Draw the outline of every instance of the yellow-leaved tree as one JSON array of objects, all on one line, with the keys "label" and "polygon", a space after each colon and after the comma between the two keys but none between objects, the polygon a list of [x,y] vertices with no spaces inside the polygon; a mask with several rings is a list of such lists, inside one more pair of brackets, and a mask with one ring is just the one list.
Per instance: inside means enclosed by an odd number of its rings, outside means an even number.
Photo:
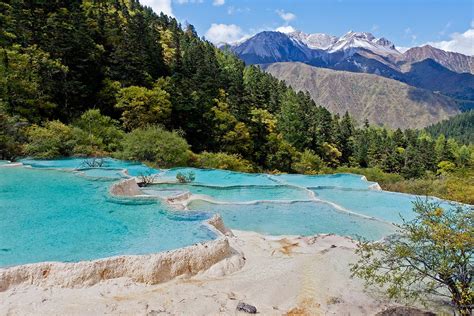
[{"label": "yellow-leaved tree", "polygon": [[405,221],[399,226],[398,233],[387,238],[381,242],[360,241],[356,251],[359,256],[358,262],[351,267],[353,275],[365,280],[367,286],[379,286],[386,290],[389,297],[426,303],[430,299],[436,297],[448,298],[449,302],[457,311],[461,315],[471,315],[474,302],[473,266],[474,240],[474,210],[471,206],[453,205],[445,209],[441,208],[439,203],[419,199],[414,204],[414,210],[417,215],[413,220]]}]

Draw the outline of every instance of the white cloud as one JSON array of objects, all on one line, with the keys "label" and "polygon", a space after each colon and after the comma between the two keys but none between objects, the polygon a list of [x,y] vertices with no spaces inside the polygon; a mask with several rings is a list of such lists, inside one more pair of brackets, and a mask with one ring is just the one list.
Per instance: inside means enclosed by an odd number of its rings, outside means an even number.
[{"label": "white cloud", "polygon": [[287,23],[295,19],[296,17],[296,15],[290,12],[286,12],[283,10],[276,10],[276,13]]},{"label": "white cloud", "polygon": [[243,13],[250,12],[250,8],[248,7],[241,8],[241,7],[228,6],[227,11],[228,14],[231,15],[239,13]]},{"label": "white cloud", "polygon": [[296,31],[297,30],[292,27],[293,26],[288,25],[286,26],[281,26],[276,29],[275,30],[275,31],[283,33],[291,33]]},{"label": "white cloud", "polygon": [[283,19],[285,23],[281,26],[274,30],[283,33],[290,33],[296,31],[293,27],[289,25],[289,22],[295,19],[296,19],[296,15],[290,12],[286,12],[283,10],[276,10],[276,13]]},{"label": "white cloud", "polygon": [[225,0],[213,0],[213,5],[216,6],[221,6],[225,4]]},{"label": "white cloud", "polygon": [[431,42],[425,43],[432,46],[443,50],[461,53],[467,55],[474,56],[474,21],[470,23],[472,27],[463,33],[454,33],[450,35],[450,40],[441,41],[437,42]]},{"label": "white cloud", "polygon": [[150,7],[154,10],[154,12],[158,14],[161,12],[168,15],[173,16],[171,2],[171,0],[142,0],[139,2],[144,5]]},{"label": "white cloud", "polygon": [[213,23],[205,34],[205,38],[216,44],[221,43],[229,43],[237,41],[242,39],[245,35],[240,27],[234,24],[219,24]]},{"label": "white cloud", "polygon": [[181,5],[190,3],[192,4],[199,3],[197,4],[203,3],[203,0],[174,0],[176,3],[181,4]]}]

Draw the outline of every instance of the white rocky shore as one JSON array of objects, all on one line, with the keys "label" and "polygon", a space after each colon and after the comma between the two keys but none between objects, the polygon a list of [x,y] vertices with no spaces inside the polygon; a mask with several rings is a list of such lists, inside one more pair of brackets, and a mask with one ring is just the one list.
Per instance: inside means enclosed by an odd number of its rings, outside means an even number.
[{"label": "white rocky shore", "polygon": [[[26,265],[3,270],[0,274],[0,315],[92,315],[114,314],[127,315],[156,315],[161,313],[176,315],[196,315],[235,314],[237,304],[241,301],[255,306],[260,314],[267,315],[362,315],[375,314],[387,305],[374,294],[365,293],[360,280],[350,279],[349,263],[354,261],[354,243],[349,239],[332,235],[308,237],[287,236],[271,237],[249,232],[234,231],[235,237],[226,237],[198,246],[194,246],[171,252],[156,255],[119,257],[88,262],[72,263],[46,263]],[[202,261],[197,257],[202,255]]]}]

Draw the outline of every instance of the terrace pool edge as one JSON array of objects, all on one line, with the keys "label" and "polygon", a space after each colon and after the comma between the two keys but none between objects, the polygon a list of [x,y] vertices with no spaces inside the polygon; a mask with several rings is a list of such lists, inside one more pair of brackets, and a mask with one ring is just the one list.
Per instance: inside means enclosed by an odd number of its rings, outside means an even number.
[{"label": "terrace pool edge", "polygon": [[54,286],[58,287],[73,288],[91,286],[105,280],[126,277],[136,282],[150,284],[157,284],[169,281],[177,277],[183,276],[190,277],[208,269],[220,262],[224,261],[226,274],[241,269],[245,263],[244,254],[231,246],[228,236],[232,236],[232,232],[226,228],[219,215],[215,215],[204,223],[218,235],[216,239],[173,250],[143,255],[123,255],[103,258],[94,260],[74,262],[44,262],[25,264],[4,268],[0,268],[0,293],[21,284],[35,285],[45,287]]}]

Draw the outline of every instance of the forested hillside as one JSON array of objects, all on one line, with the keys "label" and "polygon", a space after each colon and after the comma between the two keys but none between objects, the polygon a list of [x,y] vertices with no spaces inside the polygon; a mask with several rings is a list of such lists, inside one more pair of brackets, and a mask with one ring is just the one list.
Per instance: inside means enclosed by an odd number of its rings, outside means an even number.
[{"label": "forested hillside", "polygon": [[474,110],[472,110],[467,112],[460,114],[449,119],[430,126],[426,128],[427,132],[436,137],[443,134],[447,137],[454,138],[459,142],[465,144],[470,144],[474,143]]},{"label": "forested hillside", "polygon": [[133,0],[73,0],[67,1],[14,0],[0,2],[0,159],[15,159],[21,156],[47,157],[77,155],[107,155],[150,162],[161,167],[188,165],[250,171],[264,170],[286,172],[316,173],[341,166],[362,167],[376,167],[388,172],[401,173],[405,178],[422,177],[427,172],[438,173],[453,168],[464,168],[472,163],[473,146],[461,146],[453,140],[441,137],[434,139],[427,134],[411,130],[395,131],[355,124],[349,115],[339,116],[314,103],[308,93],[297,93],[280,81],[254,66],[245,67],[244,63],[231,54],[220,50],[198,36],[191,25],[182,26],[173,18],[157,14]]}]

